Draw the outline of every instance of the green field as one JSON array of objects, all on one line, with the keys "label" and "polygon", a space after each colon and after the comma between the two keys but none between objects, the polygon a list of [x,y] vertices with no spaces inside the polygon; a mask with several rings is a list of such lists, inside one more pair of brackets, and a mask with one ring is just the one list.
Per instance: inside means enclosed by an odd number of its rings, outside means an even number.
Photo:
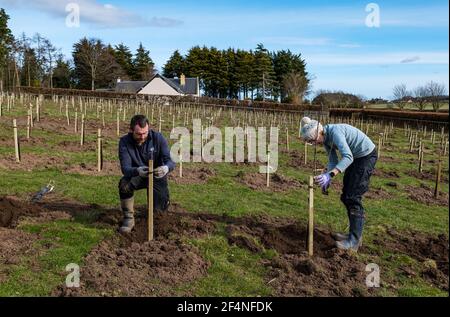
[{"label": "green field", "polygon": [[[401,233],[419,232],[432,238],[443,233],[448,241],[449,229],[448,205],[428,205],[412,200],[405,187],[425,185],[433,189],[433,179],[421,179],[411,176],[408,172],[417,170],[417,152],[410,153],[408,140],[402,128],[395,128],[381,154],[392,159],[379,161],[376,168],[386,172],[395,172],[400,176],[394,180],[378,176],[372,178],[371,187],[390,195],[388,199],[365,199],[368,218],[365,234],[365,252],[356,255],[361,262],[380,264],[382,285],[372,295],[387,296],[448,296],[448,291],[431,284],[419,274],[405,275],[401,268],[406,265],[420,272],[427,264],[404,253],[380,249],[376,241],[385,230],[394,229]],[[82,175],[69,169],[82,163],[96,168],[96,128],[88,125],[86,143],[91,145],[90,150],[65,150],[60,142],[79,142],[79,135],[71,131],[56,131],[58,127],[49,129],[46,123],[49,118],[65,127],[65,117],[52,102],[47,101],[42,112],[42,123],[37,123],[31,137],[40,140],[37,145],[22,141],[22,157],[46,158],[54,156],[61,165],[32,166],[31,170],[19,165],[13,169],[0,165],[0,194],[26,199],[51,180],[56,183],[55,192],[48,197],[96,205],[100,208],[119,208],[117,185],[120,177],[116,175]],[[90,213],[80,213],[73,218],[39,223],[22,221],[16,230],[36,235],[32,253],[22,254],[13,265],[0,260],[0,296],[48,296],[65,281],[65,266],[69,263],[83,263],[90,251],[102,241],[114,238],[117,234],[114,227],[97,225]],[[191,213],[204,213],[234,217],[267,215],[273,217],[287,218],[306,223],[308,215],[308,191],[303,188],[279,192],[254,190],[235,180],[238,173],[253,173],[257,171],[257,165],[185,163],[185,168],[206,167],[215,173],[203,184],[170,184],[171,201]],[[224,228],[220,228],[214,233],[203,237],[186,239],[185,243],[198,249],[204,259],[210,263],[207,275],[183,285],[168,286],[170,295],[215,296],[269,296],[275,293],[266,280],[267,268],[259,263],[274,256],[274,251],[269,249],[256,254],[238,246],[228,244]],[[332,189],[329,196],[324,196],[316,189],[315,206],[316,225],[331,230],[345,230],[347,226],[346,214],[338,189]],[[19,135],[23,141],[25,134],[24,124],[27,112],[18,105],[12,112],[5,111],[0,119],[0,162],[14,159],[14,148],[10,142],[13,134],[11,123],[12,118],[21,119]],[[289,165],[290,154],[285,151],[285,130],[280,130],[280,161],[277,173],[285,177],[305,182],[312,173],[310,168]],[[104,160],[109,162],[118,161],[117,151],[118,140],[115,136],[115,120],[113,115],[107,115]],[[427,137],[424,171],[434,173],[438,156],[439,138],[433,146]],[[293,126],[290,133],[290,152],[302,155],[304,146],[297,137]],[[441,184],[441,191],[448,196],[448,157],[444,157],[443,174],[447,181]],[[167,113],[162,132],[167,136],[172,126],[172,116]],[[138,192],[136,203],[144,209],[146,202],[145,192]],[[320,167],[326,163],[325,151],[319,147],[317,155]],[[371,128],[368,135],[377,143],[379,133]],[[224,115],[219,122],[224,126],[232,124],[230,118]],[[101,120],[96,118],[94,109],[87,120],[100,124]],[[129,115],[122,124],[124,134]],[[312,161],[313,151],[310,147],[309,156]],[[178,119],[176,124],[182,124],[183,119]],[[391,187],[393,180],[397,187]]]}]

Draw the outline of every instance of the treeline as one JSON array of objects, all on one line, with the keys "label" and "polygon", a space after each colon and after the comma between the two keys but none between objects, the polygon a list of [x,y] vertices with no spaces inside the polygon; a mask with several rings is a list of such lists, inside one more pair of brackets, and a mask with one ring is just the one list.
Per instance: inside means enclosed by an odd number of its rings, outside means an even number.
[{"label": "treeline", "polygon": [[310,79],[306,69],[306,63],[300,54],[295,54],[288,50],[270,52],[260,43],[255,50],[248,51],[230,48],[226,50],[219,50],[213,47],[205,47],[196,46],[190,49],[184,57],[179,51],[175,51],[163,68],[163,75],[167,77],[178,77],[184,74],[188,77],[199,77],[201,81],[201,87],[206,96],[218,98],[262,100],[280,100],[284,102],[298,104],[302,102],[310,87]]},{"label": "treeline", "polygon": [[401,84],[394,86],[393,90],[393,94],[394,100],[392,104],[397,106],[398,108],[403,109],[408,105],[412,105],[421,111],[425,110],[427,104],[431,104],[434,111],[439,111],[443,105],[448,104],[449,98],[445,84],[441,83],[437,83],[432,80],[424,85],[417,87],[410,91],[405,84]]},{"label": "treeline", "polygon": [[325,105],[331,108],[363,108],[365,102],[365,98],[362,96],[358,96],[353,94],[347,93],[340,91],[335,91],[319,90],[316,96],[312,101],[312,105]]},{"label": "treeline", "polygon": [[[114,46],[105,43],[98,39],[83,38],[73,45],[72,57],[68,59],[46,38],[38,34],[30,38],[23,34],[18,38],[14,38],[8,26],[9,17],[2,8],[0,14],[0,49],[1,87],[4,83],[7,88],[22,86],[53,88],[70,88],[95,90],[101,88],[113,88],[118,78],[125,80],[149,80],[155,72],[155,66],[148,51],[141,44],[134,55],[126,45],[122,44]],[[311,81],[307,72],[305,60],[299,54],[295,54],[288,50],[270,52],[261,43],[255,49],[249,51],[230,48],[226,50],[198,46],[191,48],[185,56],[175,51],[163,68],[163,75],[170,78],[179,77],[184,74],[188,77],[198,77],[203,94],[208,97],[272,102],[281,102],[300,104],[309,92]]]},{"label": "treeline", "polygon": [[37,33],[31,38],[24,34],[15,38],[8,26],[9,17],[4,9],[0,9],[0,89],[22,86],[54,88],[68,88],[85,89],[112,88],[118,78],[126,80],[149,80],[154,73],[154,65],[149,52],[141,43],[134,55],[124,43],[115,46],[107,45],[98,39],[90,39],[84,38],[73,45],[72,59],[66,59],[59,49],[54,46],[50,40]]}]

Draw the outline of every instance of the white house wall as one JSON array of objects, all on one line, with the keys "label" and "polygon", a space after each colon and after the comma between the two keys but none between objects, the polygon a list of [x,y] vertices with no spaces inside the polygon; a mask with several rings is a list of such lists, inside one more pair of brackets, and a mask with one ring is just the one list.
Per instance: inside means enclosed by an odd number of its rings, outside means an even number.
[{"label": "white house wall", "polygon": [[151,82],[146,85],[138,94],[155,95],[175,95],[177,96],[181,94],[179,93],[160,78],[154,78]]}]

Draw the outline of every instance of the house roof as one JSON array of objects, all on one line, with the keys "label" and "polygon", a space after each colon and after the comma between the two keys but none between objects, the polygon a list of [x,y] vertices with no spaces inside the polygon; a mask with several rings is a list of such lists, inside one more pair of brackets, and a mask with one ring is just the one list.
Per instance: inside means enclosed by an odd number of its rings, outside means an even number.
[{"label": "house roof", "polygon": [[189,94],[196,95],[197,93],[198,83],[198,79],[196,78],[186,78],[186,82],[185,86],[181,86],[181,80],[177,78],[178,79],[168,79],[177,85],[182,90],[184,94]]},{"label": "house roof", "polygon": [[172,79],[167,78],[159,74],[155,74],[149,81],[124,81],[117,83],[116,88],[116,92],[123,93],[138,93],[146,86],[157,77],[161,79],[177,92],[181,94],[187,94],[196,95],[198,86],[198,78],[186,78],[186,84],[182,87],[180,83],[180,79],[176,78]]},{"label": "house roof", "polygon": [[123,81],[116,84],[116,92],[123,93],[136,93],[142,89],[143,87],[147,85],[148,81]]}]

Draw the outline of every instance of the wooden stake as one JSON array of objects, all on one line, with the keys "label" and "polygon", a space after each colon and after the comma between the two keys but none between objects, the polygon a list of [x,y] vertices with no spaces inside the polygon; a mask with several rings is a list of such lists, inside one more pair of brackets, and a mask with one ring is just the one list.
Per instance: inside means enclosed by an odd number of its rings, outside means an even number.
[{"label": "wooden stake", "polygon": [[313,244],[314,242],[314,180],[313,176],[310,176],[309,183],[309,211],[308,232],[308,253],[311,258],[314,254]]},{"label": "wooden stake", "polygon": [[441,175],[442,165],[441,156],[439,156],[438,167],[437,166],[436,178],[434,194],[435,199],[437,199],[439,196],[439,187],[441,179]]},{"label": "wooden stake", "polygon": [[307,161],[308,149],[307,150],[308,145],[309,144],[305,143],[304,154],[304,164],[307,165]]},{"label": "wooden stake", "polygon": [[147,239],[150,243],[154,238],[153,223],[153,160],[149,160],[149,167],[150,171],[148,189],[148,234]]},{"label": "wooden stake", "polygon": [[287,151],[290,152],[289,137],[289,131],[287,127],[286,130],[286,137]]},{"label": "wooden stake", "polygon": [[17,120],[15,119],[13,119],[13,124],[14,138],[15,150],[16,162],[20,162],[21,161],[20,146],[19,142],[18,133]]},{"label": "wooden stake", "polygon": [[422,173],[423,169],[424,152],[423,146],[424,148],[424,145],[421,141],[420,148],[420,152],[419,150],[420,155],[419,160],[419,173]]},{"label": "wooden stake", "polygon": [[267,155],[267,170],[266,179],[267,187],[270,187],[270,152],[268,152]]},{"label": "wooden stake", "polygon": [[382,135],[379,136],[378,147],[378,158],[379,160],[381,156],[382,144]]},{"label": "wooden stake", "polygon": [[97,144],[97,168],[98,172],[101,172],[103,168],[103,164],[102,139],[102,129],[98,129]]},{"label": "wooden stake", "polygon": [[76,109],[75,113],[74,126],[74,132],[77,133],[78,133],[78,113]]},{"label": "wooden stake", "polygon": [[81,128],[80,141],[80,145],[82,146],[84,145],[85,137],[85,116],[86,115],[82,114],[81,121]]},{"label": "wooden stake", "polygon": [[179,163],[179,177],[182,178],[183,176],[183,158],[182,151],[183,147],[182,138],[180,141],[180,146]]},{"label": "wooden stake", "polygon": [[31,117],[30,112],[31,110],[28,111],[27,120],[27,138],[29,141],[31,134]]}]

